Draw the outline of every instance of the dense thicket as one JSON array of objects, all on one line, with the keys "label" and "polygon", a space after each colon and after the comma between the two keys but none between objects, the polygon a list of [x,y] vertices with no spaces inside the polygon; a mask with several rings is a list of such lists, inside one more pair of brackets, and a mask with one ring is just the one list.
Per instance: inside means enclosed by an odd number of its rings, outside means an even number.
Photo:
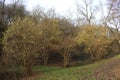
[{"label": "dense thicket", "polygon": [[[10,65],[17,64],[18,66],[23,65],[26,69],[26,73],[31,76],[32,70],[32,65],[34,65],[37,61],[37,64],[42,65],[46,65],[51,64],[55,62],[60,63],[60,61],[63,63],[62,66],[67,67],[71,65],[74,60],[81,60],[94,61],[99,60],[106,57],[106,56],[113,55],[120,52],[120,30],[119,32],[120,24],[119,20],[118,11],[120,8],[112,5],[114,5],[115,2],[109,2],[111,6],[109,6],[108,11],[109,12],[107,16],[104,16],[102,20],[105,20],[104,23],[99,23],[98,25],[94,15],[94,13],[98,11],[93,9],[94,7],[87,2],[87,0],[83,0],[85,5],[85,9],[83,5],[83,8],[79,7],[79,4],[77,4],[77,9],[80,17],[77,17],[77,23],[76,21],[73,25],[72,20],[65,18],[67,17],[62,17],[56,16],[56,14],[54,10],[50,9],[51,10],[46,10],[39,8],[35,9],[31,14],[26,14],[27,12],[22,4],[21,5],[16,3],[6,5],[5,0],[2,2],[0,2],[0,6],[1,10],[0,15],[0,37],[1,41],[0,46],[2,49],[0,52],[3,51],[2,58],[0,58],[2,62]],[[110,25],[112,21],[116,21],[115,28]],[[114,13],[117,17],[113,16]],[[117,2],[120,3],[119,1],[115,1]],[[118,10],[116,11],[116,7]],[[117,12],[115,14],[114,11]]]},{"label": "dense thicket", "polygon": [[1,50],[2,52],[1,48],[2,49],[1,39],[3,38],[3,34],[9,25],[10,24],[13,22],[15,17],[19,17],[22,18],[26,16],[27,15],[29,15],[27,11],[26,12],[25,7],[22,3],[21,5],[19,0],[14,0],[16,1],[13,0],[13,3],[7,4],[6,5],[7,0],[0,0],[0,57],[2,53]]}]

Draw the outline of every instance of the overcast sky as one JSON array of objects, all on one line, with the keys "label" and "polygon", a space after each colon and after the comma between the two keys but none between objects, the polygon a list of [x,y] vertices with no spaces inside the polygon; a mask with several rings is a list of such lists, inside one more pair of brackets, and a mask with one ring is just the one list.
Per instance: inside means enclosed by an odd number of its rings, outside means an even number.
[{"label": "overcast sky", "polygon": [[[69,12],[74,13],[75,9],[75,7],[76,1],[80,3],[81,4],[82,4],[82,0],[26,0],[25,2],[26,8],[27,10],[32,11],[32,9],[39,5],[40,7],[44,7],[46,9],[52,8],[56,10],[55,11],[61,15],[68,15]],[[100,1],[104,4],[106,0],[94,0],[94,3],[96,4],[100,3]],[[92,1],[93,1],[93,0],[89,0]]]}]

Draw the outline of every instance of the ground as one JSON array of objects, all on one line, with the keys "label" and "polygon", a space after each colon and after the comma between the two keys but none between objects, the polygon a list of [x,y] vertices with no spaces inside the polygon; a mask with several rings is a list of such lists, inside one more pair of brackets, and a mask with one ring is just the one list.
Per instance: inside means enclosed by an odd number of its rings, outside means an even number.
[{"label": "ground", "polygon": [[73,67],[65,68],[61,67],[45,66],[34,66],[33,69],[34,74],[33,75],[29,77],[24,78],[23,76],[20,80],[26,80],[26,79],[27,78],[27,80],[116,80],[120,80],[120,55],[114,57],[113,58],[101,60],[102,61],[98,61],[94,63],[82,66]]},{"label": "ground", "polygon": [[96,70],[94,76],[97,80],[120,80],[120,59],[116,59],[109,61],[99,66]]}]

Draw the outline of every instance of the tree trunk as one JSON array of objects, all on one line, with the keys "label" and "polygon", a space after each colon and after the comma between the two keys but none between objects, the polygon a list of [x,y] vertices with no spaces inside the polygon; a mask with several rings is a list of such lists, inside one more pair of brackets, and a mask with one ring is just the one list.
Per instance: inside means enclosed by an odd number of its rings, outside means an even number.
[{"label": "tree trunk", "polygon": [[65,53],[64,52],[64,57],[63,55],[64,59],[63,62],[64,60],[63,65],[65,67],[69,67],[70,66],[69,63],[69,59],[70,61],[69,56],[70,58],[69,54]]},{"label": "tree trunk", "polygon": [[27,76],[31,76],[32,74],[32,62],[31,58],[32,60],[30,53],[29,55],[26,53],[24,61],[24,65],[26,69],[25,71]]},{"label": "tree trunk", "polygon": [[32,66],[29,61],[28,61],[25,67],[26,67],[26,74],[27,76],[31,76],[32,74]]},{"label": "tree trunk", "polygon": [[44,64],[47,65],[48,63],[48,56],[46,54],[44,57]]}]

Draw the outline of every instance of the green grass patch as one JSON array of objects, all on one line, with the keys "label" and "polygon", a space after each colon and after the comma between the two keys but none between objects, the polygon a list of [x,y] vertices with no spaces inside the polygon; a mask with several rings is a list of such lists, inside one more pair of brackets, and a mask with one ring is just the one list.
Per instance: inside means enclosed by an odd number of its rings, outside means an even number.
[{"label": "green grass patch", "polygon": [[36,71],[40,71],[42,74],[36,79],[34,80],[79,80],[85,78],[91,80],[95,80],[92,78],[92,74],[93,74],[96,67],[97,66],[99,65],[97,64],[88,64],[90,65],[76,67],[64,68],[58,67],[54,67],[42,66],[38,66],[34,67],[34,69],[32,70]]},{"label": "green grass patch", "polygon": [[120,59],[120,55],[119,55],[117,56],[116,56],[112,58],[108,59],[104,59],[100,61],[96,62],[92,64],[89,64],[84,66],[72,67],[68,68],[54,67],[42,66],[38,66],[34,67],[33,71],[34,70],[35,71],[39,71],[43,74],[39,74],[41,75],[36,79],[34,80],[83,80],[81,79],[88,80],[97,80],[92,77],[94,76],[92,76],[98,67],[103,64],[111,61],[116,59]]},{"label": "green grass patch", "polygon": [[[98,67],[102,68],[101,64],[102,65],[108,63],[112,61],[114,62],[114,60],[119,59],[120,59],[120,55],[118,55],[112,58],[106,59],[105,59],[95,62],[94,63],[82,66],[72,67],[67,68],[61,67],[45,66],[33,66],[33,71],[34,73],[38,73],[36,78],[35,76],[34,78],[34,74],[33,76],[33,79],[31,80],[97,80],[95,79],[94,79],[93,74],[94,76],[95,72],[98,68]],[[24,69],[25,68],[21,66],[17,67],[14,67],[15,66],[11,67],[5,67],[4,69],[8,71],[23,71]]]}]

